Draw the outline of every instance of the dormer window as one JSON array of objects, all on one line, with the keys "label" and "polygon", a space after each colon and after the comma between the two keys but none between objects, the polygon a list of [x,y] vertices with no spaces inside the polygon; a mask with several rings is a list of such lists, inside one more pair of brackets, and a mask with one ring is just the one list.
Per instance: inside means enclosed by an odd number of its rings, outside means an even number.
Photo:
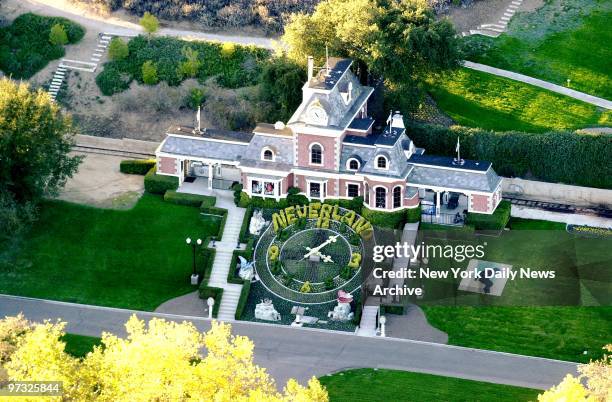
[{"label": "dormer window", "polygon": [[388,161],[386,157],[381,155],[376,158],[376,167],[379,169],[388,169]]},{"label": "dormer window", "polygon": [[275,159],[275,155],[273,150],[268,147],[263,148],[261,158],[261,159],[267,161],[274,161]]},{"label": "dormer window", "polygon": [[353,83],[349,81],[347,85],[346,93],[341,91],[340,93],[343,99],[345,104],[347,105],[351,102],[352,98],[353,87]]},{"label": "dormer window", "polygon": [[352,158],[347,161],[347,169],[353,171],[358,171],[360,167],[360,165],[359,161],[355,158]]}]

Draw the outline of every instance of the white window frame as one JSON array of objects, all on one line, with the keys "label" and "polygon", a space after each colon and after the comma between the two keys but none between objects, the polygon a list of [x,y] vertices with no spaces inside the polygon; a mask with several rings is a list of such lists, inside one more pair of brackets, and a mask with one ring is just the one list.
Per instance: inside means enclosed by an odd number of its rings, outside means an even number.
[{"label": "white window frame", "polygon": [[[269,161],[274,162],[276,159],[276,154],[273,149],[267,146],[263,148],[262,149],[260,159],[264,161]],[[266,159],[264,156],[266,152],[266,151],[270,151],[272,155],[272,158],[270,159]]]},{"label": "white window frame", "polygon": [[[325,158],[325,149],[322,144],[321,144],[317,142],[314,142],[309,145],[308,161],[309,165],[314,166],[324,166]],[[313,163],[312,160],[312,148],[316,145],[320,146],[321,152],[321,163]]]},{"label": "white window frame", "polygon": [[[360,167],[361,169],[361,164],[357,158],[349,158],[346,163],[346,169],[350,171],[359,171]],[[357,163],[357,169],[352,169],[350,168],[350,164],[353,160],[354,161]]]},{"label": "white window frame", "polygon": [[[377,155],[375,158],[375,168],[379,170],[389,170],[389,164],[390,166],[389,159],[384,155]],[[380,158],[384,158],[385,162],[385,167],[383,168],[379,167],[378,162]]]},{"label": "white window frame", "polygon": [[[315,199],[316,200],[324,200],[327,194],[327,180],[308,180],[307,178],[306,183],[307,181],[306,191],[306,195],[309,200]],[[316,183],[320,185],[320,195],[319,197],[315,197],[311,196],[311,183]]]},{"label": "white window frame", "polygon": [[[273,198],[279,201],[282,191],[282,179],[265,179],[260,177],[254,176],[247,176],[247,182],[248,186],[247,193],[252,197]],[[252,191],[253,181],[258,181],[262,187],[261,192],[259,193],[253,193]],[[270,183],[274,184],[274,194],[265,194],[265,187],[264,187],[266,183]]]},{"label": "white window frame", "polygon": [[[395,209],[401,208],[403,205],[403,201],[404,195],[403,186],[399,185],[395,186],[394,186],[391,193],[392,208]],[[399,206],[395,206],[395,191],[398,187],[400,190],[400,201]]]},{"label": "white window frame", "polygon": [[[381,185],[377,185],[373,187],[374,204],[373,202],[373,204],[375,208],[381,210],[385,210],[389,209],[387,205],[389,191],[388,191],[387,187]],[[385,193],[385,203],[384,207],[379,207],[377,204],[377,189],[380,188],[384,189]]]},{"label": "white window frame", "polygon": [[349,185],[356,185],[357,187],[357,196],[355,197],[359,197],[361,194],[361,187],[360,183],[356,182],[346,182],[345,185],[345,196],[349,198],[353,196],[350,196],[349,194],[349,190],[348,192]]}]

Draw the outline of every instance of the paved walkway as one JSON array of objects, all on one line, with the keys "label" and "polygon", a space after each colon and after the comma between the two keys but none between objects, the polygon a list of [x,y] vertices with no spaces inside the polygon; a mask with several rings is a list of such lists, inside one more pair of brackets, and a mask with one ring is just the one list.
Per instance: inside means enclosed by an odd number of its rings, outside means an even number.
[{"label": "paved walkway", "polygon": [[[295,378],[303,383],[312,376],[319,376],[345,369],[360,367],[397,369],[519,386],[544,389],[556,384],[568,373],[576,374],[577,363],[567,362],[416,341],[377,337],[373,338],[361,337],[348,333],[237,321],[232,324],[234,333],[247,336],[255,343],[255,362],[266,368],[281,385],[289,378]],[[28,319],[36,321],[59,318],[67,322],[67,332],[99,337],[103,330],[125,336],[124,324],[134,312],[142,319],[157,317],[180,322],[189,321],[202,331],[210,329],[210,322],[206,318],[167,315],[26,298],[14,296],[0,295],[0,317],[17,314],[22,311]]]},{"label": "paved walkway", "polygon": [[597,97],[545,81],[517,73],[481,64],[468,61],[464,61],[464,66],[471,69],[484,72],[503,77],[522,82],[542,88],[580,100],[609,110],[612,109],[612,101]]},{"label": "paved walkway", "polygon": [[[235,205],[233,198],[233,192],[226,190],[210,190],[205,186],[206,180],[201,178],[192,183],[184,183],[178,190],[178,192],[206,195],[211,195],[216,197],[216,207],[227,209],[228,213],[221,241],[214,244],[216,250],[210,278],[208,282],[208,286],[223,288],[223,292],[218,313],[218,319],[224,321],[234,321],[235,315],[240,295],[243,285],[228,283],[227,279],[233,254],[237,247],[239,242],[239,234],[246,210]],[[176,312],[184,313],[179,311],[180,307],[176,305]],[[190,309],[191,304],[186,307]]]}]

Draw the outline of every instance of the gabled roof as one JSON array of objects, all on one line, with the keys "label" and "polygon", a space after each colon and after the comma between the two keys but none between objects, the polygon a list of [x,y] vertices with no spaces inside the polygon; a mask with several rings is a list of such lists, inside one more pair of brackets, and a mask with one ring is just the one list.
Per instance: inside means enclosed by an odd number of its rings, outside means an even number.
[{"label": "gabled roof", "polygon": [[485,172],[491,167],[491,162],[474,160],[463,160],[461,164],[457,163],[456,162],[455,158],[443,156],[425,155],[412,155],[409,162],[414,164],[436,166],[464,170],[469,170]]},{"label": "gabled roof", "polygon": [[160,152],[177,155],[195,158],[199,158],[228,161],[233,162],[238,161],[245,152],[248,145],[247,143],[222,143],[213,140],[195,137],[187,137],[168,135],[162,143],[160,147]]},{"label": "gabled roof", "polygon": [[197,133],[193,127],[183,126],[172,126],[167,130],[167,134],[171,134],[184,136],[188,136],[201,139],[219,140],[226,141],[249,143],[254,134],[250,132],[242,132],[218,129],[214,128],[205,128],[198,132]]}]

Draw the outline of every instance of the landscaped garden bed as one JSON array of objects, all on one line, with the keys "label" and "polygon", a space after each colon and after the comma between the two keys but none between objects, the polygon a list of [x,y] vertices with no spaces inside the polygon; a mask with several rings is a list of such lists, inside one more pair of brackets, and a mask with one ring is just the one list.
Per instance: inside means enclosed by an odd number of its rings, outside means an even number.
[{"label": "landscaped garden bed", "polygon": [[[162,303],[170,299],[197,289],[189,283],[192,269],[192,253],[185,243],[187,237],[204,239],[217,234],[222,219],[211,215],[203,216],[198,208],[173,204],[163,201],[162,197],[145,193],[133,209],[124,211],[94,208],[60,201],[47,201],[42,204],[39,219],[28,233],[0,254],[0,293],[140,310],[153,310]],[[196,265],[201,266],[200,254]]]}]

